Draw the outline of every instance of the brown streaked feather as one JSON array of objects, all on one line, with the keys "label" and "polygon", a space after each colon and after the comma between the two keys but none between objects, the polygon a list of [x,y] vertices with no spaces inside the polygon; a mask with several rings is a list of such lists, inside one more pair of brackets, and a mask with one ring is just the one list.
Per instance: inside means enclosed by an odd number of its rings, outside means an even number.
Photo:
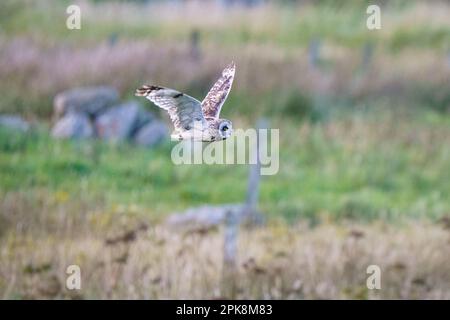
[{"label": "brown streaked feather", "polygon": [[182,131],[190,130],[192,128],[194,121],[204,121],[203,115],[200,102],[194,98],[175,90],[157,86],[145,85],[135,91],[136,96],[143,96],[161,108],[168,112],[176,130],[181,132]]},{"label": "brown streaked feather", "polygon": [[231,64],[226,67],[223,71],[221,76],[213,86],[208,93],[205,98],[202,102],[202,107],[203,113],[205,118],[218,118],[222,107],[231,89],[232,84],[234,79],[235,71],[235,65],[233,61]]},{"label": "brown streaked feather", "polygon": [[155,91],[163,89],[164,88],[156,86],[150,85],[145,85],[140,88],[137,89],[135,95],[138,96],[146,96],[152,92],[153,91]]}]

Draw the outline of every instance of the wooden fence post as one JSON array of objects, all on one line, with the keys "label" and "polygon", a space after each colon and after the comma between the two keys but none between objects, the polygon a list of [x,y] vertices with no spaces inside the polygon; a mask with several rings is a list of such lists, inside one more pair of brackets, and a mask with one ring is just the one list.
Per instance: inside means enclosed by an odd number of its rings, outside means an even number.
[{"label": "wooden fence post", "polygon": [[243,219],[251,222],[262,223],[262,216],[258,212],[257,206],[259,195],[259,187],[261,175],[260,174],[261,169],[260,154],[260,148],[261,150],[259,135],[259,130],[264,129],[268,129],[268,121],[265,119],[260,119],[257,123],[257,129],[258,131],[256,144],[251,151],[254,152],[253,158],[257,160],[255,164],[250,164],[248,181],[246,201],[244,206]]},{"label": "wooden fence post", "polygon": [[[262,217],[257,210],[257,205],[259,193],[260,173],[261,164],[259,155],[260,145],[259,133],[258,131],[256,145],[250,148],[250,152],[254,152],[253,158],[256,159],[256,163],[250,165],[246,200],[241,210],[237,211],[230,210],[225,213],[225,225],[224,246],[221,294],[224,298],[236,299],[237,288],[236,281],[238,262],[237,263],[238,247],[238,234],[242,220],[250,222],[262,222]],[[260,119],[257,124],[257,130],[264,129],[268,129],[268,122],[264,119]]]},{"label": "wooden fence post", "polygon": [[316,70],[319,66],[320,61],[320,57],[321,43],[319,39],[314,39],[310,42],[308,52],[309,61],[309,65]]},{"label": "wooden fence post", "polygon": [[225,222],[224,251],[223,259],[222,282],[222,296],[229,299],[236,299],[236,284],[237,262],[238,233],[240,221],[239,217],[237,213],[230,210],[226,213]]},{"label": "wooden fence post", "polygon": [[190,35],[190,56],[191,56],[193,60],[197,61],[200,60],[201,57],[200,42],[201,35],[199,31],[197,30],[193,30]]},{"label": "wooden fence post", "polygon": [[364,71],[368,70],[371,64],[374,52],[374,47],[373,43],[369,42],[366,42],[363,47],[362,53],[362,57],[361,66],[362,71]]}]

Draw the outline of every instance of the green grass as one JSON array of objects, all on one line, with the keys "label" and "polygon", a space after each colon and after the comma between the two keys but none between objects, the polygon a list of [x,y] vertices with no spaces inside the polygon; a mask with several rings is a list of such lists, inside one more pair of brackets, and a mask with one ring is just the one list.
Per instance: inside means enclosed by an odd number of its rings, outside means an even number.
[{"label": "green grass", "polygon": [[[260,208],[270,217],[283,217],[289,219],[307,218],[315,220],[327,217],[333,219],[373,220],[379,218],[395,219],[404,217],[436,219],[450,212],[450,171],[448,167],[450,153],[448,123],[448,117],[435,118],[431,110],[413,118],[396,116],[391,119],[384,114],[378,116],[373,110],[359,114],[347,113],[329,120],[316,123],[296,120],[273,120],[272,127],[281,129],[280,170],[277,175],[263,177],[260,196]],[[0,192],[44,192],[50,195],[64,193],[72,200],[83,199],[89,203],[105,203],[109,206],[124,205],[138,205],[152,216],[162,216],[168,213],[207,203],[214,204],[242,202],[245,197],[247,165],[174,165],[170,160],[171,143],[149,150],[127,144],[111,145],[97,142],[55,141],[42,132],[19,136],[2,132],[0,139]],[[337,130],[335,134],[327,133],[331,127]],[[299,133],[306,126],[308,131]]]},{"label": "green grass", "polygon": [[[250,43],[271,44],[280,47],[292,48],[305,46],[313,39],[319,38],[331,44],[358,48],[368,41],[375,42],[393,50],[398,50],[410,48],[447,50],[450,46],[450,26],[440,21],[429,24],[429,20],[422,16],[417,19],[414,11],[418,2],[393,1],[382,6],[382,23],[389,26],[388,32],[373,32],[366,28],[366,9],[369,2],[336,3],[330,2],[317,2],[308,6],[276,6],[263,9],[263,14],[236,10],[218,17],[218,22],[211,22],[207,17],[211,8],[202,8],[188,11],[181,8],[171,9],[169,14],[166,10],[161,13],[160,7],[137,5],[131,2],[126,5],[117,5],[121,2],[107,1],[82,7],[82,30],[67,30],[65,23],[66,15],[65,8],[72,3],[68,1],[51,2],[15,1],[8,0],[0,5],[3,12],[0,17],[0,32],[8,36],[31,36],[43,41],[63,40],[80,44],[79,42],[106,41],[113,33],[121,38],[134,39],[185,41],[189,39],[192,30],[201,30],[203,44],[213,43],[228,46],[237,46]],[[416,20],[414,27],[402,25],[401,18],[409,15]]]}]

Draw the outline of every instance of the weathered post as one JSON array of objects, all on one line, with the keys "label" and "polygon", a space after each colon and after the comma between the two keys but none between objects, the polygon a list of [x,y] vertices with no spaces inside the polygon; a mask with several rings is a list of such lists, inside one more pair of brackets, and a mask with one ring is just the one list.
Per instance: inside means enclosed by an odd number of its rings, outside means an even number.
[{"label": "weathered post", "polygon": [[225,298],[234,299],[236,298],[236,284],[237,262],[238,233],[240,221],[238,213],[230,210],[226,213],[225,222],[224,250],[223,259],[222,282],[222,294]]},{"label": "weathered post", "polygon": [[447,62],[447,67],[450,71],[450,49],[447,53],[447,60],[446,58]]},{"label": "weathered post", "polygon": [[362,57],[361,68],[363,72],[369,69],[370,66],[372,61],[374,50],[374,46],[372,42],[366,42],[363,47],[362,53]]},{"label": "weathered post", "polygon": [[312,39],[309,45],[308,54],[309,60],[309,64],[313,69],[317,69],[319,66],[320,61],[320,57],[321,43],[319,39]]},{"label": "weathered post", "polygon": [[108,37],[108,44],[110,47],[114,47],[118,41],[119,35],[117,32],[115,32],[111,33]]},{"label": "weathered post", "polygon": [[[236,282],[237,269],[238,239],[238,234],[240,227],[241,221],[252,222],[262,222],[262,217],[257,210],[257,205],[259,193],[260,171],[261,166],[259,154],[260,144],[259,134],[257,134],[256,144],[250,148],[250,152],[254,152],[253,159],[256,159],[256,163],[250,165],[247,191],[247,195],[245,203],[239,211],[228,210],[225,214],[225,224],[224,247],[223,261],[222,280],[222,295],[226,298],[232,299],[236,298],[237,287]],[[267,120],[263,119],[258,121],[257,126],[258,130],[268,128]]]},{"label": "weathered post", "polygon": [[196,61],[200,60],[201,56],[200,43],[200,32],[196,29],[192,31],[190,35],[190,55],[193,60]]},{"label": "weathered post", "polygon": [[[256,144],[251,151],[254,152],[253,158],[257,160],[255,164],[250,164],[248,181],[247,192],[246,200],[244,206],[243,219],[250,222],[262,223],[262,216],[259,214],[257,206],[259,195],[259,185],[261,176],[260,173],[261,170],[260,153],[261,148],[260,143],[261,143],[258,132]],[[268,121],[265,119],[260,119],[257,123],[257,127],[258,131],[262,129],[268,129]]]}]

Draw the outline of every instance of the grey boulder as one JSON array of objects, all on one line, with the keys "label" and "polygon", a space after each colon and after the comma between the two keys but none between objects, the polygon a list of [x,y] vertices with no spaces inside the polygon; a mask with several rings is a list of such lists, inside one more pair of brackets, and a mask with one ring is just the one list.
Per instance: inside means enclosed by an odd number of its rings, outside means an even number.
[{"label": "grey boulder", "polygon": [[134,142],[139,145],[150,147],[160,143],[168,138],[169,132],[167,127],[164,122],[156,119],[142,127],[137,133],[134,138]]},{"label": "grey boulder", "polygon": [[85,113],[91,116],[95,116],[110,106],[118,102],[119,95],[116,89],[106,86],[99,86],[95,87],[80,87],[62,92],[56,95],[54,99],[54,116],[58,119],[68,113]]},{"label": "grey boulder", "polygon": [[241,204],[226,204],[224,205],[213,206],[207,205],[188,209],[184,212],[180,213],[176,213],[169,216],[166,221],[167,224],[176,227],[210,227],[219,225],[224,222],[226,217],[228,213],[235,215],[237,217],[242,213],[244,206]]},{"label": "grey boulder", "polygon": [[85,114],[73,113],[69,113],[57,121],[52,130],[52,136],[56,138],[77,139],[90,138],[94,136],[94,132],[93,127],[88,118]]},{"label": "grey boulder", "polygon": [[0,127],[5,128],[16,131],[22,132],[26,132],[28,131],[30,127],[29,123],[25,121],[25,120],[18,116],[12,115],[0,115]]},{"label": "grey boulder", "polygon": [[152,120],[153,116],[148,112],[141,108],[140,104],[133,102],[127,102],[109,109],[105,112],[97,117],[95,122],[96,130],[98,137],[107,141],[122,141],[131,138],[138,129],[147,123]]}]

